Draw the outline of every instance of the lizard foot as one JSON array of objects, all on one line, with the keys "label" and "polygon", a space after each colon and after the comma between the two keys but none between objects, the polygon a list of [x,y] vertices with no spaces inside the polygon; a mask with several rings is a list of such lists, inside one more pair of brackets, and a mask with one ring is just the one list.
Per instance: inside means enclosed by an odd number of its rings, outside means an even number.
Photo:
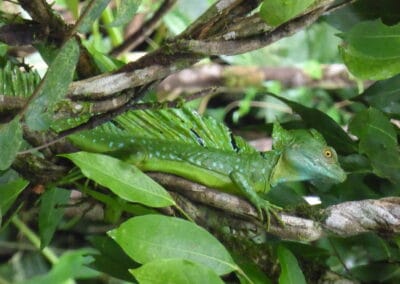
[{"label": "lizard foot", "polygon": [[283,227],[284,225],[283,221],[279,215],[279,211],[283,210],[282,209],[282,208],[276,205],[272,204],[268,201],[266,200],[262,200],[262,204],[259,205],[261,206],[257,206],[257,209],[262,221],[266,220],[266,228],[268,232],[271,224],[271,215],[272,215],[279,225]]}]

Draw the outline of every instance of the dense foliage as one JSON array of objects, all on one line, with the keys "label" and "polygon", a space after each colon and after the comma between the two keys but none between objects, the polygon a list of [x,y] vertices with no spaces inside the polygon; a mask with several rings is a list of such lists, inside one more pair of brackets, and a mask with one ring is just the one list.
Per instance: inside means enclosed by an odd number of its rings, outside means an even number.
[{"label": "dense foliage", "polygon": [[[86,0],[57,0],[52,5],[43,0],[4,1],[0,1],[0,218],[0,283],[182,283],[332,283],[347,280],[353,283],[398,283],[400,279],[400,191],[400,158],[398,141],[400,109],[400,11],[397,0],[374,1],[370,0],[342,1],[325,0],[289,1],[282,0],[214,1]],[[180,107],[184,105],[215,121],[226,123],[235,135],[239,135],[265,151],[266,133],[271,134],[272,124],[277,121],[286,129],[314,128],[337,150],[340,163],[347,173],[347,181],[335,185],[318,182],[296,182],[283,184],[272,189],[265,198],[283,208],[281,221],[273,218],[271,228],[257,219],[254,208],[244,201],[174,176],[144,172],[127,161],[102,153],[89,153],[76,148],[67,137],[103,125],[121,127],[118,117],[130,111]],[[131,127],[130,131],[163,138],[167,135],[188,135],[184,127],[166,133],[163,127],[170,117],[154,119],[149,126]],[[231,138],[215,126],[209,135],[225,144]],[[318,197],[317,205],[309,206],[310,197]],[[198,125],[201,120],[181,121]]]}]

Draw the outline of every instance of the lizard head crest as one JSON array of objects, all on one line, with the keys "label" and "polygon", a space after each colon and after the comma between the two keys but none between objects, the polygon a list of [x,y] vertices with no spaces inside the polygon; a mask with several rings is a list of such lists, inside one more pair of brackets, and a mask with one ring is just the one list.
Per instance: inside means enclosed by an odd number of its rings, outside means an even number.
[{"label": "lizard head crest", "polygon": [[335,183],[343,182],[346,178],[346,174],[340,166],[336,152],[332,147],[328,146],[324,138],[319,132],[314,129],[307,130],[303,129],[297,130],[286,130],[276,122],[273,129],[273,148],[280,153],[280,157],[271,177],[271,185],[281,182],[289,181],[312,180],[323,180]]}]

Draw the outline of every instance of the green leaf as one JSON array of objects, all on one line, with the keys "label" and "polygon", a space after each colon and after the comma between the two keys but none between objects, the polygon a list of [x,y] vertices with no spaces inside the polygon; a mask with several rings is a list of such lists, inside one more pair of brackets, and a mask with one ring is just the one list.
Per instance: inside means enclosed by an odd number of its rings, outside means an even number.
[{"label": "green leaf", "polygon": [[361,1],[356,1],[348,4],[341,8],[336,10],[323,18],[326,20],[332,25],[338,29],[342,31],[347,31],[354,27],[354,26],[362,21],[369,20],[373,20],[381,17],[383,23],[388,25],[392,25],[397,23],[400,19],[400,14],[392,11],[398,11],[400,6],[398,0],[382,0],[378,1],[374,0],[365,0]]},{"label": "green leaf", "polygon": [[289,241],[281,241],[281,244],[286,248],[296,255],[300,255],[302,259],[306,261],[314,262],[316,261],[321,263],[327,261],[330,256],[330,253],[325,249],[319,247],[315,247],[315,245],[314,244],[304,243]]},{"label": "green leaf", "polygon": [[22,129],[21,125],[19,121],[20,117],[16,116],[13,120],[8,123],[0,125],[0,172],[10,167],[16,156],[22,142]]},{"label": "green leaf", "polygon": [[117,70],[117,69],[122,67],[125,63],[104,53],[99,51],[96,47],[94,42],[88,42],[88,41],[83,43],[86,48],[89,52],[93,58],[93,59],[100,71],[101,72],[109,72]]},{"label": "green leaf", "polygon": [[85,152],[78,152],[76,153],[62,155],[75,163],[81,170],[85,176],[108,188],[117,195],[123,199],[132,202],[137,202],[152,207],[164,207],[176,204],[170,196],[163,188],[133,165],[127,163],[112,157],[104,155]]},{"label": "green leaf", "polygon": [[351,73],[355,76],[361,79],[380,80],[387,79],[399,73],[400,73],[400,58],[394,59],[382,59],[364,55],[356,51],[350,47],[345,47],[339,46],[339,52],[344,62]]},{"label": "green leaf", "polygon": [[260,11],[260,15],[265,22],[269,25],[274,27],[279,25],[299,15],[306,10],[309,6],[315,2],[315,0],[264,0],[261,6]]},{"label": "green leaf", "polygon": [[93,261],[92,257],[87,255],[95,253],[95,251],[91,249],[82,249],[74,251],[69,251],[65,253],[61,256],[59,260],[53,267],[50,272],[44,275],[40,275],[23,282],[18,282],[21,284],[36,284],[38,283],[43,284],[66,283],[66,281],[70,280],[74,278],[90,278],[95,277],[100,274],[86,266]]},{"label": "green leaf", "polygon": [[134,262],[131,258],[126,255],[121,248],[115,241],[110,238],[106,236],[95,235],[88,238],[93,247],[99,251],[99,254],[93,254],[95,261],[90,265],[95,269],[116,278],[131,282],[135,281],[133,277],[128,271],[129,268],[138,267],[138,264]]},{"label": "green leaf", "polygon": [[104,9],[105,9],[110,1],[111,0],[92,0],[88,2],[88,3],[85,7],[78,21],[79,24],[78,31],[82,33],[87,33],[90,29],[91,28],[94,21],[98,18],[99,18]]},{"label": "green leaf", "polygon": [[192,223],[181,219],[159,215],[147,215],[133,218],[132,218],[120,225],[120,227],[107,233],[113,238],[131,258],[140,263],[144,264],[156,260],[168,258],[179,258],[189,260],[203,265],[211,269],[219,275],[222,275],[238,269],[225,247],[206,230]]},{"label": "green leaf", "polygon": [[352,99],[358,102],[358,100],[365,101],[371,106],[378,109],[383,112],[400,119],[400,96],[398,95],[400,91],[400,75],[395,76],[395,77],[382,81],[377,82],[372,85],[360,95]]},{"label": "green leaf", "polygon": [[371,164],[368,158],[361,154],[355,153],[357,154],[351,154],[341,158],[340,161],[341,166],[346,170],[344,171],[355,173],[368,173],[372,172],[372,169]]},{"label": "green leaf", "polygon": [[223,284],[223,282],[214,271],[200,264],[183,259],[158,259],[144,265],[137,269],[131,269],[130,271],[141,284],[163,284],[167,283],[182,284],[187,284],[189,279],[191,284],[201,284],[205,283],[214,284]]},{"label": "green leaf", "polygon": [[4,215],[12,204],[16,199],[20,193],[24,190],[29,183],[29,182],[23,179],[18,179],[13,181],[6,184],[1,184],[0,187],[0,213]]},{"label": "green leaf", "polygon": [[384,114],[378,110],[373,108],[369,108],[357,114],[350,123],[349,128],[350,132],[357,136],[359,139],[359,152],[366,155],[370,159],[373,170],[375,174],[381,177],[386,178],[396,183],[400,183],[400,155],[398,151],[397,137],[395,128]]},{"label": "green leaf", "polygon": [[384,262],[374,262],[363,265],[353,267],[350,271],[352,276],[353,275],[362,283],[398,283],[400,276],[400,268],[398,263],[391,263],[386,261]]},{"label": "green leaf", "polygon": [[79,45],[74,37],[64,44],[60,51],[54,59],[48,69],[41,85],[39,86],[40,90],[36,97],[29,106],[25,115],[26,122],[29,128],[33,130],[44,130],[48,129],[53,118],[52,116],[53,110],[57,103],[64,97],[67,92],[69,85],[72,81],[79,55]]},{"label": "green leaf", "polygon": [[40,244],[41,248],[48,246],[58,225],[62,218],[64,213],[64,208],[61,208],[58,206],[67,204],[70,196],[70,191],[59,188],[53,187],[54,188],[47,189],[41,198],[40,208],[39,213],[39,231],[41,243]]},{"label": "green leaf", "polygon": [[348,32],[340,35],[346,42],[349,45],[357,52],[365,56],[370,56],[377,59],[388,60],[386,59],[399,60],[400,58],[400,24],[392,26],[388,26],[384,24],[379,20],[373,21],[364,21],[357,24]]},{"label": "green leaf", "polygon": [[130,22],[132,19],[141,3],[141,0],[123,0],[125,1],[121,1],[120,5],[117,10],[117,12],[115,16],[115,20],[111,23],[108,26],[112,27],[124,25]]},{"label": "green leaf", "polygon": [[279,284],[306,284],[306,281],[297,261],[296,257],[292,254],[290,250],[281,245],[278,248],[278,257],[281,268],[281,273],[279,279]]},{"label": "green leaf", "polygon": [[40,55],[49,67],[58,54],[60,50],[60,49],[53,45],[49,45],[44,43],[39,42],[39,43],[35,45],[35,46],[40,54]]},{"label": "green leaf", "polygon": [[[236,275],[239,279],[240,280],[240,284],[271,284],[272,282],[256,264],[245,256],[245,255],[236,253],[238,254],[233,253],[234,260],[239,266],[244,273],[245,274],[236,273]],[[245,275],[246,277],[243,276]]]},{"label": "green leaf", "polygon": [[304,196],[298,192],[294,191],[293,185],[289,184],[282,183],[271,189],[271,190],[268,194],[268,200],[274,204],[281,206],[296,206],[305,205],[308,203],[304,200]]}]

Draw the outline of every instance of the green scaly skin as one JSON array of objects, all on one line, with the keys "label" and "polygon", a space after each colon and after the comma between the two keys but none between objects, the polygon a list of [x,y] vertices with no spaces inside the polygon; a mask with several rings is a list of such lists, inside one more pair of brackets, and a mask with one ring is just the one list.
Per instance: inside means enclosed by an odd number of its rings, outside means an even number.
[{"label": "green scaly skin", "polygon": [[[324,180],[334,183],[344,182],[346,175],[339,164],[335,150],[327,145],[323,137],[316,130],[285,130],[278,124],[274,124],[273,135],[274,145],[273,150],[261,153],[251,150],[247,144],[243,152],[236,144],[235,137],[225,138],[227,145],[219,146],[213,142],[213,138],[202,139],[196,132],[202,133],[203,138],[208,135],[202,130],[215,127],[214,123],[210,125],[206,122],[206,126],[201,119],[195,126],[191,126],[191,131],[197,135],[192,139],[178,137],[163,140],[149,135],[136,137],[132,128],[132,134],[129,130],[120,132],[106,131],[101,132],[91,131],[71,136],[70,140],[82,150],[100,153],[107,153],[134,164],[144,171],[155,171],[173,174],[218,190],[244,197],[252,203],[258,211],[262,219],[264,211],[269,227],[270,213],[276,216],[276,212],[279,208],[261,197],[259,193],[267,193],[271,187],[283,182],[310,180]],[[170,122],[167,127],[159,126],[160,132],[175,131],[173,127],[181,127],[185,119],[192,119],[185,116],[182,121]],[[149,118],[145,115],[135,116],[122,123],[123,127],[129,127],[129,123],[138,123]],[[168,111],[156,118],[169,119]],[[227,131],[224,127],[221,132]]]}]

